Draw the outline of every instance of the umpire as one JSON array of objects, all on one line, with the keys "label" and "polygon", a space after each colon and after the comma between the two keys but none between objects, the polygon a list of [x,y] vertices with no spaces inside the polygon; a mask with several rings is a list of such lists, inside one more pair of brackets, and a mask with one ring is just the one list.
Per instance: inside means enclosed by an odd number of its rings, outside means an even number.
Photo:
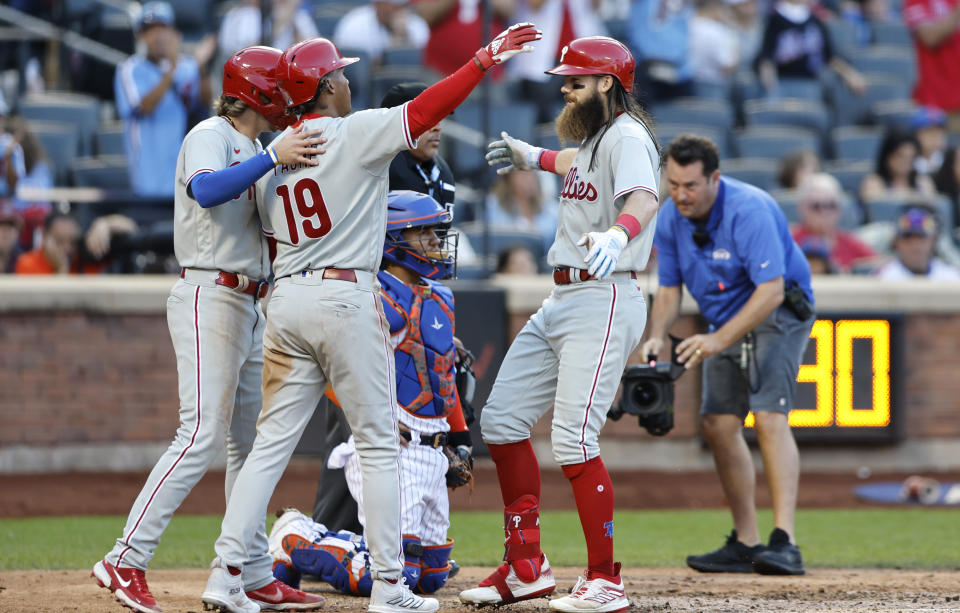
[{"label": "umpire", "polygon": [[[313,515],[314,521],[324,524],[330,530],[348,530],[360,534],[363,530],[358,519],[358,507],[347,486],[343,469],[332,469],[325,466],[331,451],[339,444],[347,441],[351,433],[342,411],[325,398],[318,407],[318,415],[314,418],[324,424],[323,465],[319,479]],[[440,126],[436,125],[419,137],[416,148],[398,153],[392,162],[389,171],[389,190],[409,190],[430,195],[440,204],[452,212],[455,193],[454,177],[446,161],[438,154],[441,132]],[[388,89],[381,103],[382,108],[396,107],[412,100],[427,88],[426,84],[412,82],[397,84]]]},{"label": "umpire", "polygon": [[[785,216],[771,195],[749,184],[720,176],[718,148],[707,138],[683,134],[668,144],[666,174],[670,198],[661,209],[654,241],[658,251],[659,285],[650,316],[650,337],[642,347],[643,355],[660,355],[666,333],[679,313],[683,284],[687,287],[709,324],[709,333],[690,336],[677,346],[678,360],[690,368],[703,361],[700,431],[710,447],[735,526],[724,546],[710,553],[688,556],[687,565],[701,572],[750,572],[797,575],[804,573],[800,551],[794,540],[794,521],[799,475],[799,454],[787,419],[793,404],[796,376],[814,319],[810,272],[806,259],[792,239]],[[774,527],[768,545],[761,544],[756,521],[754,463],[742,433],[744,420],[751,409],[756,417],[755,429],[773,502]]]}]

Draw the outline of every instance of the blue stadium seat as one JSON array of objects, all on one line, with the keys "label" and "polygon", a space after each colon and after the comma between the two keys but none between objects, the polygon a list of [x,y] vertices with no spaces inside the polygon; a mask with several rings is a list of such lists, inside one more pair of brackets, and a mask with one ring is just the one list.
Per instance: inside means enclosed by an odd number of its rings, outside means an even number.
[{"label": "blue stadium seat", "polygon": [[875,127],[841,126],[830,131],[833,157],[836,159],[871,160],[876,156],[882,136],[882,128]]},{"label": "blue stadium seat", "polygon": [[114,122],[109,124],[102,124],[97,130],[95,134],[95,150],[97,155],[121,155],[125,153],[124,142],[124,135],[122,122]]},{"label": "blue stadium seat", "polygon": [[342,56],[349,57],[358,57],[359,61],[348,66],[343,70],[351,85],[352,105],[355,110],[379,106],[380,99],[372,99],[372,68],[370,59],[367,53],[361,49],[344,48],[339,50]]},{"label": "blue stadium seat", "polygon": [[870,159],[846,160],[837,160],[830,162],[825,162],[823,166],[823,171],[835,177],[840,183],[844,191],[855,194],[859,192],[860,184],[864,176],[872,172],[874,168],[874,162],[872,158]]},{"label": "blue stadium seat", "polygon": [[769,98],[765,99],[747,101],[744,105],[744,118],[747,126],[776,125],[792,126],[816,131],[821,137],[825,135],[829,124],[829,118],[826,107],[820,100],[792,98]]},{"label": "blue stadium seat", "polygon": [[[497,136],[503,130],[513,136],[529,143],[536,139],[536,109],[531,103],[516,103],[501,106],[490,105],[489,137]],[[458,172],[470,174],[479,172],[487,168],[485,158],[485,146],[481,148],[456,140],[453,147],[453,158]],[[483,131],[481,107],[477,104],[467,103],[457,108],[451,120],[478,131]]]},{"label": "blue stadium seat", "polygon": [[761,126],[749,127],[734,134],[737,154],[741,157],[757,157],[778,160],[790,152],[799,149],[807,149],[820,153],[820,139],[816,132],[799,128],[786,126]]},{"label": "blue stadium seat", "polygon": [[94,187],[113,190],[130,190],[130,184],[127,159],[124,155],[104,156],[80,158],[76,159],[71,168],[73,179],[73,184],[78,187]]},{"label": "blue stadium seat", "polygon": [[[870,222],[885,221],[895,221],[899,216],[903,208],[907,203],[902,200],[879,200],[866,203],[866,210]],[[953,218],[952,207],[948,199],[940,197],[929,204],[936,212],[940,222],[941,228],[954,228],[954,219]]]},{"label": "blue stadium seat", "polygon": [[176,26],[187,41],[196,41],[208,33],[216,31],[215,26],[216,22],[213,18],[213,0],[168,0],[173,7],[176,18]]},{"label": "blue stadium seat", "polygon": [[673,124],[663,123],[656,123],[654,127],[656,136],[663,149],[675,138],[682,134],[692,134],[708,138],[717,145],[721,159],[727,156],[729,149],[728,140],[726,134],[715,129],[703,125],[680,123]]},{"label": "blue stadium seat", "polygon": [[55,185],[62,186],[67,185],[68,172],[73,162],[78,157],[78,133],[74,124],[65,122],[43,121],[28,121],[28,126],[30,130],[39,140],[51,164],[51,170]]},{"label": "blue stadium seat", "polygon": [[836,51],[842,56],[848,58],[855,56],[860,49],[857,43],[858,32],[857,27],[853,22],[840,18],[835,18],[825,22],[832,42]]},{"label": "blue stadium seat", "polygon": [[895,77],[902,80],[906,87],[911,87],[916,77],[916,63],[911,48],[895,45],[871,46],[860,50],[853,57],[853,66],[863,73],[876,73]]},{"label": "blue stadium seat", "polygon": [[409,47],[410,48],[398,48],[385,50],[383,55],[382,62],[383,66],[421,66],[423,53],[421,49]]},{"label": "blue stadium seat", "polygon": [[792,224],[799,222],[797,195],[796,190],[774,190],[769,193],[779,205],[784,212],[788,222]]},{"label": "blue stadium seat", "polygon": [[871,106],[871,115],[876,122],[889,127],[895,126],[904,127],[908,125],[910,120],[916,109],[916,105],[911,98],[899,98],[901,99],[879,101]]},{"label": "blue stadium seat", "polygon": [[[500,251],[515,245],[521,245],[527,247],[534,255],[538,263],[542,266],[546,254],[542,237],[538,233],[518,231],[511,228],[497,227],[491,227],[489,235],[490,239],[488,258],[494,264]],[[478,256],[483,257],[484,243],[482,222],[472,222],[461,225],[459,230],[468,237],[471,245]]]},{"label": "blue stadium seat", "polygon": [[734,115],[732,106],[726,100],[694,98],[679,98],[667,104],[654,106],[650,111],[657,124],[677,124],[702,125],[723,132],[729,131],[734,125]]},{"label": "blue stadium seat", "polygon": [[68,122],[74,126],[78,134],[79,154],[84,155],[91,154],[93,147],[93,135],[96,130],[100,120],[100,101],[95,97],[69,92],[46,92],[42,94],[30,95],[22,99],[19,104],[19,112],[26,120],[49,122]]},{"label": "blue stadium seat", "polygon": [[888,23],[871,23],[872,41],[874,45],[886,45],[906,47],[911,48],[913,43],[910,31],[902,22],[897,21]]},{"label": "blue stadium seat", "polygon": [[778,168],[778,161],[765,158],[722,158],[720,164],[722,174],[751,184],[768,191],[776,187],[776,176]]}]

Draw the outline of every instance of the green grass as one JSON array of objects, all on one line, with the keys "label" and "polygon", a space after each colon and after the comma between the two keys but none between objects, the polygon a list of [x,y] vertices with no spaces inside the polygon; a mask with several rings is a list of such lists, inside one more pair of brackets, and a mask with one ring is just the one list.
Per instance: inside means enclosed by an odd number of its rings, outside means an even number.
[{"label": "green grass", "polygon": [[[960,550],[956,546],[958,511],[949,509],[812,510],[798,512],[797,531],[807,567],[903,568],[960,569]],[[0,570],[88,568],[106,552],[123,527],[124,517],[67,517],[0,520]],[[666,567],[683,565],[686,554],[701,553],[721,545],[730,528],[730,514],[724,510],[684,511],[623,511],[615,516],[616,557],[626,566]],[[175,516],[158,549],[150,568],[206,567],[213,555],[213,543],[220,529],[220,516]],[[453,512],[450,534],[456,541],[454,556],[462,565],[496,565],[502,557],[502,514],[491,512]],[[543,547],[554,566],[580,566],[585,564],[585,546],[576,513],[555,511],[542,513]],[[761,512],[760,531],[764,537],[772,527],[771,515]]]}]

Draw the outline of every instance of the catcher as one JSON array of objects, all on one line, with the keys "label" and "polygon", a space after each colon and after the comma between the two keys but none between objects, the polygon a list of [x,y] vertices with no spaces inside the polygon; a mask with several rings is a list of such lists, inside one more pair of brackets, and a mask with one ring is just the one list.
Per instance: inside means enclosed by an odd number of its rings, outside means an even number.
[{"label": "catcher", "polygon": [[[458,390],[456,361],[468,365],[471,357],[454,336],[454,304],[452,291],[436,280],[451,277],[455,269],[457,234],[448,230],[453,215],[430,196],[412,191],[391,191],[388,196],[388,221],[379,281],[382,306],[389,325],[396,359],[397,401],[404,410],[400,412],[401,529],[405,562],[403,577],[408,586],[420,593],[431,594],[444,585],[451,571],[450,556],[454,541],[447,537],[449,510],[447,489],[472,484],[472,444],[466,418],[473,418],[468,403],[462,403]],[[270,538],[274,559],[274,576],[292,586],[298,584],[300,572],[320,577],[344,592],[364,595],[370,591],[363,566],[356,561],[365,559],[363,546],[351,533],[330,531],[298,512],[275,525]],[[359,507],[359,522],[364,525],[359,459],[352,437],[332,451],[327,466],[344,469],[348,486]]]}]

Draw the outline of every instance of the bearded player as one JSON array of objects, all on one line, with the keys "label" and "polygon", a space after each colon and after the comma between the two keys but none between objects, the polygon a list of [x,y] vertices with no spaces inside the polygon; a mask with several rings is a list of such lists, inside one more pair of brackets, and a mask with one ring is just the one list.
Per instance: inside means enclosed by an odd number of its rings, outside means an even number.
[{"label": "bearded player", "polygon": [[[389,327],[395,358],[401,444],[399,459],[403,494],[401,498],[401,527],[404,555],[403,579],[412,590],[429,595],[444,585],[451,571],[450,556],[454,540],[447,538],[449,507],[447,488],[465,484],[457,481],[448,454],[468,470],[472,463],[472,444],[463,413],[456,383],[457,348],[454,335],[454,301],[452,291],[439,281],[452,276],[456,263],[457,233],[448,231],[453,217],[448,209],[426,194],[403,190],[388,193],[387,229],[382,267],[377,277],[381,286],[380,297]],[[275,575],[296,588],[300,573],[319,576],[344,592],[368,596],[370,587],[363,565],[343,564],[351,545],[350,535],[333,533],[295,511],[288,511],[278,521],[293,538],[274,529],[270,536]],[[359,456],[352,436],[330,454],[335,466],[344,468],[349,490],[360,507],[360,524],[365,524]],[[325,540],[305,537],[322,534]]]},{"label": "bearded player", "polygon": [[389,165],[397,153],[415,146],[417,138],[455,109],[466,98],[490,68],[530,48],[526,44],[542,37],[532,24],[518,24],[501,33],[457,71],[399,107],[351,112],[351,92],[344,68],[358,59],[342,57],[331,42],[321,37],[300,42],[285,51],[278,66],[278,84],[300,125],[323,130],[332,144],[318,166],[282,165],[257,184],[258,206],[265,230],[277,240],[277,253],[273,263],[276,278],[264,340],[263,408],[257,426],[257,437],[230,496],[203,600],[207,604],[232,613],[256,613],[259,609],[239,587],[246,560],[268,549],[253,537],[265,518],[268,502],[328,382],[334,388],[353,433],[360,464],[366,525],[364,534],[371,556],[372,588],[368,610],[375,613],[430,612],[438,610],[438,600],[414,595],[402,580],[403,560],[400,531],[399,431],[394,356],[377,282],[386,230]]},{"label": "bearded player", "polygon": [[651,250],[658,207],[660,153],[646,114],[632,95],[634,59],[624,44],[604,36],[576,39],[563,49],[559,66],[546,72],[567,77],[561,89],[566,105],[555,122],[560,139],[580,146],[558,152],[539,149],[503,134],[503,140],[490,143],[489,164],[507,163],[501,174],[512,169],[538,169],[563,175],[558,231],[547,260],[554,268],[554,289],[510,346],[480,419],[482,435],[495,462],[505,510],[506,561],[478,586],[459,594],[464,604],[497,605],[551,594],[557,586],[540,544],[540,472],[530,439],[530,429],[552,405],[552,454],[571,484],[587,546],[588,568],[567,596],[549,601],[551,610],[571,612],[615,612],[630,607],[613,553],[613,488],[599,453],[598,438],[629,356],[641,339],[646,317],[646,306],[634,278],[646,265]]},{"label": "bearded player", "polygon": [[[121,604],[141,612],[161,611],[147,585],[144,573],[172,516],[224,447],[227,451],[226,492],[228,499],[239,469],[252,446],[261,405],[262,337],[265,320],[258,301],[266,294],[269,262],[252,187],[256,180],[280,163],[317,164],[312,158],[323,139],[314,138],[320,131],[293,131],[264,150],[257,139],[259,133],[288,126],[293,122],[276,90],[275,70],[281,51],[266,47],[249,47],[238,52],[225,63],[222,95],[216,105],[217,116],[202,121],[186,135],[178,158],[174,207],[174,248],[183,270],[167,301],[167,320],[177,359],[180,401],[180,425],[175,438],[156,464],[131,509],[123,533],[109,553],[92,569],[98,583],[112,591]],[[300,610],[317,608],[324,600],[262,577],[256,569],[270,569],[271,559],[265,555],[246,560],[242,589],[266,609]],[[263,521],[255,537],[266,544]]]}]

